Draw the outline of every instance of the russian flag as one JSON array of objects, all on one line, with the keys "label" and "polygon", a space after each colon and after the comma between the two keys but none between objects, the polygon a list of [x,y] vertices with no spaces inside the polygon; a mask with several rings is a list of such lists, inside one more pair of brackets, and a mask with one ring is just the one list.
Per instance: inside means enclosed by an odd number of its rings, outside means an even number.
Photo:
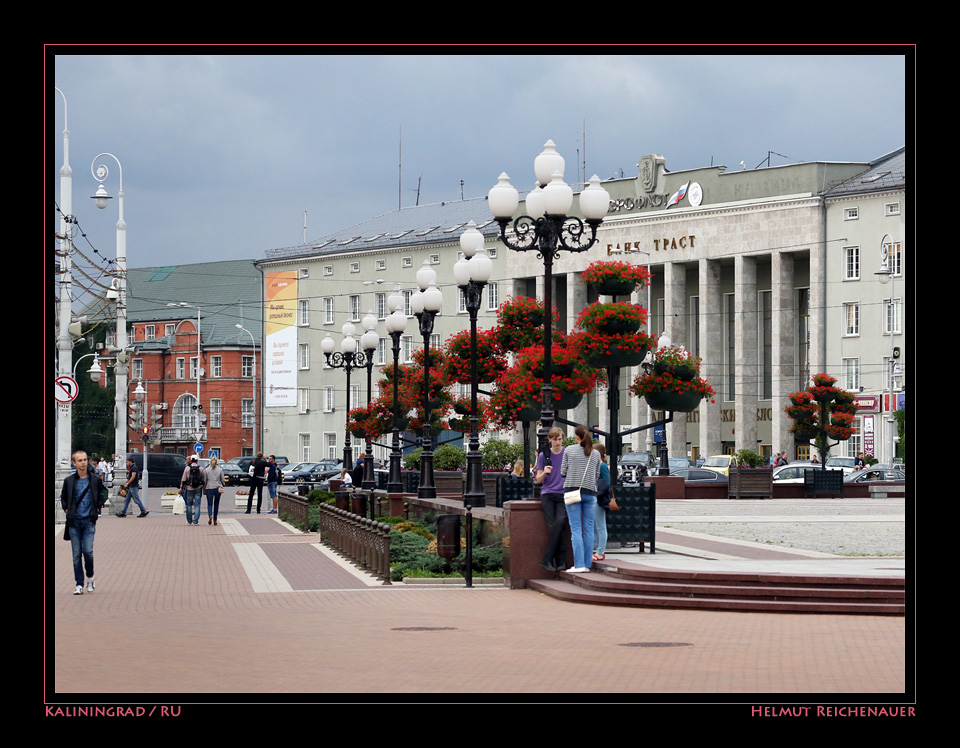
[{"label": "russian flag", "polygon": [[667,206],[669,209],[669,207],[678,203],[682,200],[686,193],[689,183],[689,181],[679,189],[670,199]]}]

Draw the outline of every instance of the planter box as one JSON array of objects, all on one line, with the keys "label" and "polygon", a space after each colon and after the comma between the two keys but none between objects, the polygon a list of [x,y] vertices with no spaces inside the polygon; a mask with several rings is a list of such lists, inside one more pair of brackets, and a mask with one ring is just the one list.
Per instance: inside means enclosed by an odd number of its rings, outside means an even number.
[{"label": "planter box", "polygon": [[804,492],[814,498],[819,494],[829,494],[835,496],[841,495],[843,491],[843,472],[840,470],[828,470],[821,468],[817,468],[804,471]]},{"label": "planter box", "polygon": [[762,498],[767,499],[772,498],[773,489],[772,468],[756,468],[752,469],[736,468],[730,468],[729,473],[728,493],[731,498]]}]

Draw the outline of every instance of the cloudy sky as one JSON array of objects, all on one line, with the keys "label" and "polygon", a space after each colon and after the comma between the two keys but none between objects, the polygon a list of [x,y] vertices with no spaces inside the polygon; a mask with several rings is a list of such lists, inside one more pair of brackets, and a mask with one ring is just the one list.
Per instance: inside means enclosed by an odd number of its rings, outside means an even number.
[{"label": "cloudy sky", "polygon": [[[914,61],[884,48],[861,48],[857,55],[688,55],[679,47],[659,55],[465,55],[461,56],[336,54],[218,55],[104,55],[102,46],[95,53],[49,56],[46,119],[48,187],[58,201],[65,105],[54,85],[66,96],[75,212],[89,243],[110,258],[115,254],[116,206],[98,212],[89,198],[98,187],[89,166],[99,152],[111,152],[122,163],[129,267],[263,257],[267,249],[300,245],[305,232],[308,241],[399,207],[423,204],[484,196],[504,170],[520,190],[534,186],[532,162],[549,138],[567,160],[566,182],[577,182],[585,159],[587,177],[635,176],[643,154],[663,153],[670,171],[722,163],[730,169],[772,164],[820,160],[869,161],[906,143],[907,120],[913,125],[915,108],[906,80]],[[115,196],[120,182],[115,163],[109,159],[108,191]]]}]

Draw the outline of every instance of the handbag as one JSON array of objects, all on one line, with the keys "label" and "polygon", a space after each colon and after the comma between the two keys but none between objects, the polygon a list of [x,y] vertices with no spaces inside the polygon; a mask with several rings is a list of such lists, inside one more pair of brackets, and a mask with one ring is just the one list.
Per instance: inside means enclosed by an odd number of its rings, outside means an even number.
[{"label": "handbag", "polygon": [[614,496],[611,493],[610,501],[608,507],[607,507],[609,511],[615,511],[619,510],[619,507]]},{"label": "handbag", "polygon": [[118,496],[122,498],[126,497],[128,490],[126,486],[120,488],[118,492]]}]

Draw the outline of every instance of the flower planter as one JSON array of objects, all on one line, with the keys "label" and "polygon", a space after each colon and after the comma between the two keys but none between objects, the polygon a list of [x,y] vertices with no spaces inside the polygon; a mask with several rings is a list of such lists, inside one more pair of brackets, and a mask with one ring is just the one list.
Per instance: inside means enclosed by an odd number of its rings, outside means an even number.
[{"label": "flower planter", "polygon": [[[571,409],[579,405],[583,398],[583,394],[578,392],[562,392],[559,398],[554,397],[553,402],[553,407],[554,411]],[[541,399],[538,397],[528,400],[526,410],[535,409],[537,413],[537,421],[541,410]]]},{"label": "flower planter", "polygon": [[434,470],[434,483],[437,493],[454,494],[462,494],[463,490],[464,473],[457,471],[446,471]]},{"label": "flower planter", "polygon": [[664,390],[645,395],[648,405],[655,410],[678,412],[689,412],[697,409],[704,395],[699,392],[691,392],[681,393],[671,390]]},{"label": "flower planter", "polygon": [[633,281],[609,278],[597,283],[588,284],[592,287],[601,295],[618,296],[631,294],[636,289],[637,283]]},{"label": "flower planter", "polygon": [[601,368],[636,366],[643,362],[649,349],[641,348],[635,351],[622,349],[615,343],[610,343],[605,350],[585,354],[584,358],[592,367]]},{"label": "flower planter", "polygon": [[730,468],[728,479],[728,493],[731,498],[771,498],[773,491],[772,468]]}]

